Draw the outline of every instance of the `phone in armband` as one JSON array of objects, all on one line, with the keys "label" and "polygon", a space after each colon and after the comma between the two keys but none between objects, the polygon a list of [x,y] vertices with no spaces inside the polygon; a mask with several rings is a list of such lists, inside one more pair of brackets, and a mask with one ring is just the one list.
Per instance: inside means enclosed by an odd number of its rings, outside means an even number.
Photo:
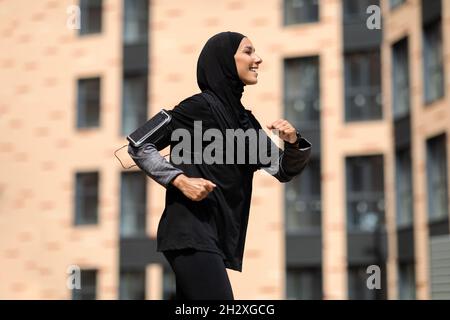
[{"label": "phone in armband", "polygon": [[138,147],[142,145],[147,139],[152,138],[152,142],[156,142],[160,140],[165,135],[166,126],[171,120],[171,116],[165,109],[161,109],[156,115],[151,118],[143,125],[138,128],[126,137],[127,139],[133,146]]}]

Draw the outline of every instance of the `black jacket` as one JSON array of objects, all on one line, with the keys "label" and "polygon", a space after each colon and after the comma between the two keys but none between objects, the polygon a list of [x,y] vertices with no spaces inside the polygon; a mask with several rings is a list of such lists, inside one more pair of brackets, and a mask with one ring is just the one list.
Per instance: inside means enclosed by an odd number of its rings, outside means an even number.
[{"label": "black jacket", "polygon": [[[150,142],[139,148],[129,147],[129,153],[133,158],[137,165],[151,177],[166,187],[165,208],[159,223],[157,234],[157,250],[162,251],[174,249],[192,248],[219,253],[223,257],[226,268],[242,271],[242,264],[251,200],[253,175],[255,171],[264,167],[258,165],[230,164],[175,164],[167,162],[159,166],[155,164],[162,159],[158,152],[159,161],[154,156],[152,161],[144,150],[155,149],[160,150],[170,145],[172,149],[177,142],[171,140],[171,133],[177,129],[187,129],[193,136],[194,126],[194,121],[202,121],[202,130],[219,127],[215,121],[208,103],[201,92],[183,101],[173,109],[169,111],[172,117],[172,121],[167,127],[165,138],[155,144]],[[288,182],[295,176],[301,173],[308,161],[312,145],[304,138],[300,138],[297,144],[285,143],[284,151],[278,149],[280,153],[280,160],[277,171],[273,176],[281,182]],[[210,180],[218,186],[203,200],[196,202],[189,199],[179,190],[170,183],[173,178],[182,172],[190,177],[200,177]],[[261,127],[258,121],[249,111],[249,115],[254,127]],[[170,178],[164,177],[163,171],[168,171]],[[273,144],[269,137],[265,136],[268,141]]]}]

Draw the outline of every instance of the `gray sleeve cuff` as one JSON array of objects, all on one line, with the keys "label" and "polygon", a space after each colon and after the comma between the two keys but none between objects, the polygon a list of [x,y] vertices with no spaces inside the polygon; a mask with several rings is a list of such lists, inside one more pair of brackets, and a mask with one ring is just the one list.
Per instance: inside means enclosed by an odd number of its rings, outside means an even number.
[{"label": "gray sleeve cuff", "polygon": [[280,156],[278,168],[278,172],[274,176],[281,182],[286,182],[290,181],[294,177],[300,174],[306,166],[308,161],[310,157],[311,150],[311,146],[310,142],[303,138],[299,138],[298,145],[296,144],[285,143],[285,148]]},{"label": "gray sleeve cuff", "polygon": [[148,176],[161,185],[167,188],[173,179],[178,175],[183,173],[183,171],[175,167],[163,157],[159,153],[155,145],[151,143],[147,143],[139,147],[135,147],[130,144],[128,147],[128,152],[131,157],[139,168],[146,173],[147,177]]}]

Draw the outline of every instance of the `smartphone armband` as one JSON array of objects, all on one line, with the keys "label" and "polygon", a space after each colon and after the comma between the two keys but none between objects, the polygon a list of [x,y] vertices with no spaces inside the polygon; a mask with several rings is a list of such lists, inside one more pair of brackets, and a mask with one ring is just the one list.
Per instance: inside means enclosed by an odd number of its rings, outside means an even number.
[{"label": "smartphone armband", "polygon": [[166,132],[166,128],[167,124],[171,121],[171,115],[164,109],[160,109],[162,110],[151,118],[144,124],[127,136],[127,139],[133,146],[138,147],[148,140],[156,144],[159,140],[163,138]]}]

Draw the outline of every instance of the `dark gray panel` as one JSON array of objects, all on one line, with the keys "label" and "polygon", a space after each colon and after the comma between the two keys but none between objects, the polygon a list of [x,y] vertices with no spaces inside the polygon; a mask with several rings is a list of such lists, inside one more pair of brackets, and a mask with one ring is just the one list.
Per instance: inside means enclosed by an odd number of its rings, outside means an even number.
[{"label": "dark gray panel", "polygon": [[123,57],[123,69],[124,73],[142,72],[148,69],[148,44],[140,44],[138,45],[128,45],[124,46]]},{"label": "dark gray panel", "polygon": [[366,21],[362,21],[357,23],[345,24],[344,27],[344,52],[355,51],[363,51],[369,49],[375,48],[380,46],[382,38],[382,33],[381,29],[376,29],[372,30],[368,29],[366,25]]},{"label": "dark gray panel", "polygon": [[313,233],[311,234],[288,234],[286,237],[286,264],[291,267],[308,266],[316,266],[321,265],[322,257],[322,244],[321,233]]},{"label": "dark gray panel", "polygon": [[121,268],[137,268],[144,267],[150,263],[162,263],[168,265],[162,253],[156,251],[156,239],[144,238],[137,238],[133,239],[120,239],[120,264]]},{"label": "dark gray panel", "polygon": [[410,117],[409,115],[405,117],[403,117],[394,121],[394,125],[395,145],[396,149],[405,148],[405,147],[409,147],[411,143],[411,138]]},{"label": "dark gray panel", "polygon": [[353,231],[347,234],[347,256],[349,265],[355,265],[378,264],[387,260],[387,236],[384,231],[376,232],[359,232]]},{"label": "dark gray panel", "polygon": [[398,250],[397,248],[398,256],[398,260],[401,262],[407,262],[414,261],[415,257],[414,250],[415,246],[414,241],[414,230],[412,225],[408,227],[400,228],[397,231],[397,238]]},{"label": "dark gray panel", "polygon": [[441,0],[422,0],[422,21],[423,25],[433,22],[438,19],[441,18],[441,13],[442,7]]},{"label": "dark gray panel", "polygon": [[450,234],[448,218],[443,220],[435,222],[430,222],[429,225],[429,234],[430,238],[432,236],[446,235]]}]

